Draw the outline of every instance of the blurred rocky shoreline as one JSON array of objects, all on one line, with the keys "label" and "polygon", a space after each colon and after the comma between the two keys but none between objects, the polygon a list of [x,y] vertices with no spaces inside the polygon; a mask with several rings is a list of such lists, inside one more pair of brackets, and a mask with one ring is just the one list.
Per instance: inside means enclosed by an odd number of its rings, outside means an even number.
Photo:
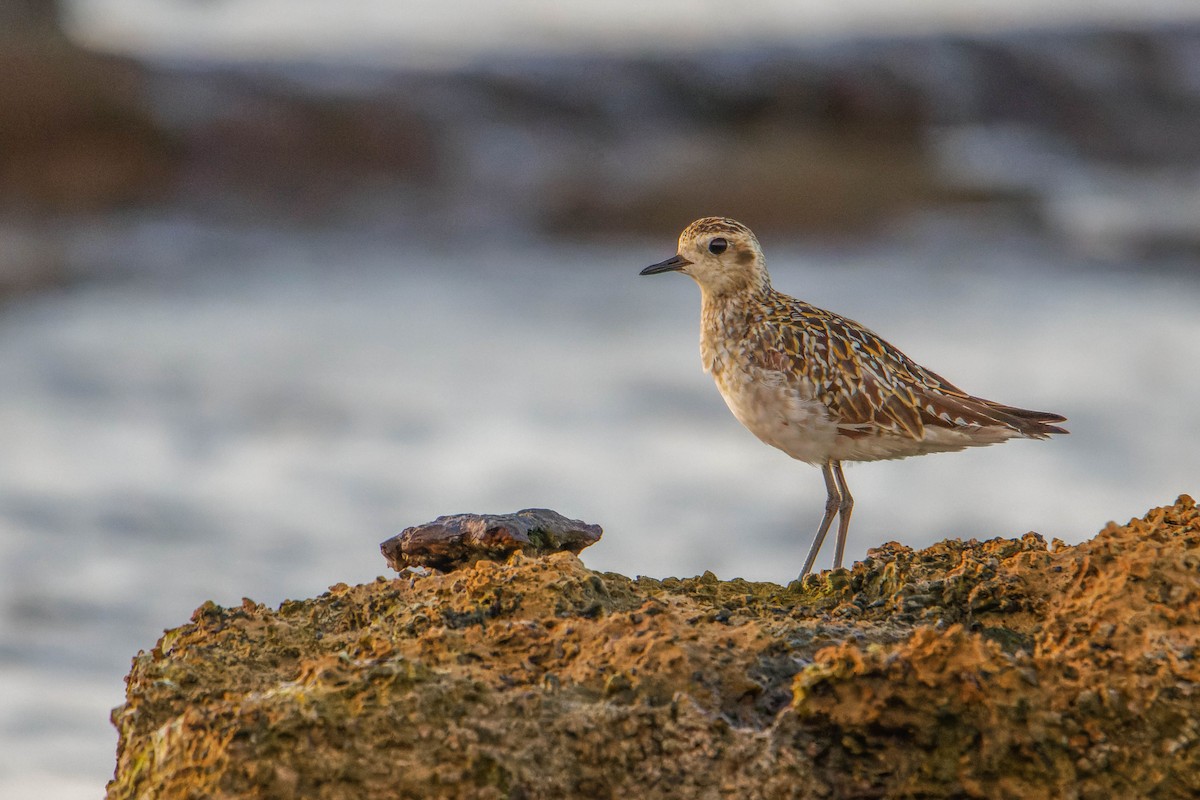
[{"label": "blurred rocky shoreline", "polygon": [[783,586],[703,577],[659,580],[592,572],[569,552],[499,561],[483,546],[477,563],[455,564],[446,572],[421,568],[358,586],[336,585],[319,597],[270,608],[249,599],[231,609],[208,603],[132,662],[125,704],[112,713],[121,738],[109,799],[144,797],[342,798],[790,797],[1191,797],[1200,792],[1200,697],[1198,560],[1200,517],[1190,497],[1122,525],[1111,523],[1087,542],[1049,547],[1037,533],[985,542],[949,540],[918,551],[893,543],[871,551],[863,562]]},{"label": "blurred rocky shoreline", "polygon": [[671,232],[699,214],[718,212],[746,219],[760,232],[852,234],[932,210],[971,213],[981,209],[1102,255],[1200,250],[1200,60],[1200,24],[1123,30],[1070,30],[845,41],[814,45],[637,58],[589,56],[493,59],[451,71],[409,71],[307,65],[143,63],[85,52],[55,34],[0,38],[0,68],[9,77],[0,88],[0,226],[14,244],[0,261],[0,284],[12,288],[66,278],[80,265],[56,265],[55,242],[66,228],[132,214],[165,214],[219,221],[371,226],[417,236],[603,236]]}]

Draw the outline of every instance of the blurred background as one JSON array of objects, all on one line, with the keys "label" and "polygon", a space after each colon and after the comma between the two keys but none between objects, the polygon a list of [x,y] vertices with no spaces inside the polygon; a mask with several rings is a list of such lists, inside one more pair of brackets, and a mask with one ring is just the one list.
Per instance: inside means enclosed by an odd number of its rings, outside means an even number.
[{"label": "blurred background", "polygon": [[861,321],[972,393],[1069,416],[1070,437],[848,469],[857,504],[848,557],[891,539],[919,547],[945,537],[1017,536],[1031,529],[1072,543],[1200,486],[1200,7],[1194,2],[889,2],[885,0],[610,3],[276,0],[8,0],[0,6],[0,666],[0,797],[98,798],[113,770],[115,737],[106,715],[121,699],[129,659],[205,601],[279,603],[386,573],[378,542],[441,514],[545,506],[605,527],[605,539],[583,555],[590,567],[659,577],[703,572],[782,582],[794,577],[824,504],[820,473],[760,444],[731,418],[697,358],[698,291],[685,277],[637,278],[638,269],[673,254],[678,231],[699,215],[733,215],[760,234],[777,288]]}]

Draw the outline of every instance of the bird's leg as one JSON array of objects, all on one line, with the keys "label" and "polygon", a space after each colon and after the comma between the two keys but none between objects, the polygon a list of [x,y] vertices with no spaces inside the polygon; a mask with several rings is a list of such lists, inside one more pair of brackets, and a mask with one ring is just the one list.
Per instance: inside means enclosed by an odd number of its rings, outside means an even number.
[{"label": "bird's leg", "polygon": [[812,543],[799,578],[803,579],[810,572],[834,517],[838,513],[842,501],[834,471],[834,462],[828,460],[822,467],[822,472],[827,488],[827,499],[824,516]]},{"label": "bird's leg", "polygon": [[853,506],[853,499],[846,484],[840,461],[833,463],[833,471],[837,481],[837,486],[840,495],[839,514],[839,528],[836,541],[835,560],[835,568],[841,568],[843,564],[843,556],[848,534],[849,524]]}]

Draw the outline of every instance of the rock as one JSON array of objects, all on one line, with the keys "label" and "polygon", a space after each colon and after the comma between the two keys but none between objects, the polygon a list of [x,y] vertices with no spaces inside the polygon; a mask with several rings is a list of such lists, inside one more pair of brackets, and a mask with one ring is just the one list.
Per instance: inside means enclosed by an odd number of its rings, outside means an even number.
[{"label": "rock", "polygon": [[91,54],[57,38],[12,42],[0,40],[0,73],[8,77],[0,85],[0,214],[50,216],[103,212],[161,201],[168,195],[179,160],[175,145],[145,104],[146,73],[139,65],[126,59]]},{"label": "rock", "polygon": [[72,262],[70,226],[94,215],[162,201],[169,191],[178,158],[173,143],[146,104],[145,70],[130,59],[89,53],[71,42],[58,26],[59,4],[50,0],[21,0],[0,4],[0,120],[0,238],[5,245],[0,255],[0,302],[16,294],[63,285],[79,277]]},{"label": "rock", "polygon": [[1200,794],[1200,513],[1187,496],[1126,525],[1110,524],[1089,542],[1049,549],[1040,536],[944,543],[919,551],[889,543],[860,563],[785,586],[703,577],[660,580],[590,572],[572,553],[483,562],[450,573],[335,586],[318,598],[268,608],[248,600],[236,609],[207,604],[132,663],[125,704],[112,713],[120,735],[116,773],[107,797],[503,798],[1096,797],[1180,798]]},{"label": "rock", "polygon": [[[229,65],[155,68],[149,79],[155,97],[176,98],[167,108],[168,129],[179,144],[182,159],[180,178],[187,183],[188,196],[175,199],[190,213],[209,219],[252,218],[289,220],[322,225],[356,223],[387,205],[394,214],[408,214],[411,206],[436,205],[446,187],[448,163],[454,163],[428,118],[430,109],[418,107],[403,87],[407,79],[400,73],[380,87],[378,76],[367,70],[345,80],[345,90],[337,91],[265,70]],[[338,83],[337,70],[331,70],[329,82]]]},{"label": "rock", "polygon": [[413,567],[426,567],[446,572],[484,560],[504,560],[516,552],[529,556],[538,557],[564,551],[576,554],[600,540],[602,533],[600,526],[569,519],[549,509],[525,509],[512,514],[498,515],[463,514],[439,517],[432,522],[408,528],[379,545],[389,565],[398,572]]},{"label": "rock", "polygon": [[59,2],[55,0],[10,0],[0,6],[0,41],[33,37],[62,39]]}]

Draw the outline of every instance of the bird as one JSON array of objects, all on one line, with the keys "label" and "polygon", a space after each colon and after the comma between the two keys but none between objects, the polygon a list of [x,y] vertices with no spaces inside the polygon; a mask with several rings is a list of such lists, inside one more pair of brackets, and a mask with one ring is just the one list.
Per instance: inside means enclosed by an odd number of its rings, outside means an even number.
[{"label": "bird", "polygon": [[734,417],[759,439],[798,460],[821,468],[827,492],[825,509],[799,577],[809,574],[835,517],[838,522],[834,567],[841,569],[854,501],[843,474],[843,463],[897,459],[1000,443],[1012,438],[1042,439],[1069,432],[1055,424],[1067,421],[1062,415],[1009,406],[971,395],[920,364],[861,324],[778,291],[772,287],[760,241],[747,226],[727,217],[704,217],[693,222],[680,233],[676,255],[640,270],[643,276],[677,271],[694,279],[701,291],[700,355],[704,371],[710,374]]}]

